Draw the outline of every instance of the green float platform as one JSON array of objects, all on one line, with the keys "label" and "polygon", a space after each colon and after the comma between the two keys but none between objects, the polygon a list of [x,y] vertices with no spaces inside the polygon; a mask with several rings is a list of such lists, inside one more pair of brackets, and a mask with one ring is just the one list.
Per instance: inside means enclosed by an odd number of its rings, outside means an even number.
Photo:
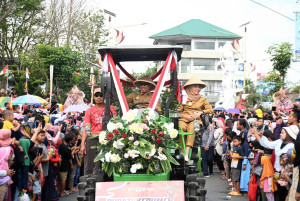
[{"label": "green float platform", "polygon": [[113,173],[114,181],[165,181],[169,180],[170,174],[170,172],[166,173],[154,174],[156,175],[148,174],[121,174],[123,175],[116,174],[115,172]]}]

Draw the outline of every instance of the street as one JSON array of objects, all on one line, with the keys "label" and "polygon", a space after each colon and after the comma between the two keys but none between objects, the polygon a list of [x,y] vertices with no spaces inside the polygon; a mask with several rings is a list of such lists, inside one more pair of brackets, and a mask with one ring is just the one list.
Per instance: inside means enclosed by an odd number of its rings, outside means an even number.
[{"label": "street", "polygon": [[[248,197],[242,196],[232,196],[228,195],[229,190],[228,192],[227,188],[228,186],[226,181],[220,179],[221,177],[220,173],[216,172],[213,176],[209,178],[204,178],[206,179],[206,183],[205,188],[207,189],[206,200],[207,201],[225,200],[238,201],[245,201],[249,200]],[[65,201],[76,200],[76,195],[77,197],[78,193],[74,193],[67,196],[63,197],[60,198],[61,201]]]}]

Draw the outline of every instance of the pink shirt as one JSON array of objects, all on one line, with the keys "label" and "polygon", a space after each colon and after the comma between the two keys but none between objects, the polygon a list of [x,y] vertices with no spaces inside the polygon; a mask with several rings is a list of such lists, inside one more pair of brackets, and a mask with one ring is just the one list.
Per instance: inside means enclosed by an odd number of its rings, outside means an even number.
[{"label": "pink shirt", "polygon": [[[97,134],[102,131],[102,123],[105,113],[105,109],[104,107],[100,109],[95,106],[93,106],[86,111],[84,119],[84,123],[83,125],[84,127],[86,123],[91,123],[91,132],[93,135]],[[113,116],[117,116],[116,108],[114,106],[110,105],[110,109],[113,115]]]}]

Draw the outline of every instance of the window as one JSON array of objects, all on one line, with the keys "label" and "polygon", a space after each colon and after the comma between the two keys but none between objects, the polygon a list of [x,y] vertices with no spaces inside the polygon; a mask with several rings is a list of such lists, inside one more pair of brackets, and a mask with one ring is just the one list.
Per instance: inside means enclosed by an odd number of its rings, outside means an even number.
[{"label": "window", "polygon": [[200,72],[198,71],[209,70],[214,71],[215,69],[215,59],[194,59],[193,61],[193,65],[192,72],[195,73]]},{"label": "window", "polygon": [[214,50],[215,48],[215,42],[195,42],[195,49],[199,49],[210,50]]},{"label": "window", "polygon": [[181,62],[181,73],[186,73],[190,72],[190,65],[191,67],[190,63],[190,59],[182,59]]},{"label": "window", "polygon": [[188,43],[179,43],[175,45],[179,45],[183,46],[183,50],[186,51],[190,51],[191,49],[191,43],[190,42]]},{"label": "window", "polygon": [[220,48],[220,47],[225,45],[226,42],[218,42],[218,48]]}]

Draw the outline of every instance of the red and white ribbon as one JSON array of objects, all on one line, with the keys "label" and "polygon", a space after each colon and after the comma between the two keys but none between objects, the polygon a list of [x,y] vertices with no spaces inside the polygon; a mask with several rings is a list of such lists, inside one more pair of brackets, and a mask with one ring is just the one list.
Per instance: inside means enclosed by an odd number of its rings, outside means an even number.
[{"label": "red and white ribbon", "polygon": [[127,113],[129,109],[128,105],[124,92],[116,67],[114,62],[110,53],[106,53],[104,57],[103,66],[103,70],[106,70],[106,73],[110,68],[110,71],[112,74],[113,79],[119,101],[122,111],[123,114]]},{"label": "red and white ribbon", "polygon": [[166,80],[169,69],[173,70],[176,69],[177,57],[177,55],[175,51],[173,50],[174,51],[170,52],[167,58],[163,68],[157,84],[154,92],[149,104],[148,108],[154,110],[157,104],[159,99]]}]

